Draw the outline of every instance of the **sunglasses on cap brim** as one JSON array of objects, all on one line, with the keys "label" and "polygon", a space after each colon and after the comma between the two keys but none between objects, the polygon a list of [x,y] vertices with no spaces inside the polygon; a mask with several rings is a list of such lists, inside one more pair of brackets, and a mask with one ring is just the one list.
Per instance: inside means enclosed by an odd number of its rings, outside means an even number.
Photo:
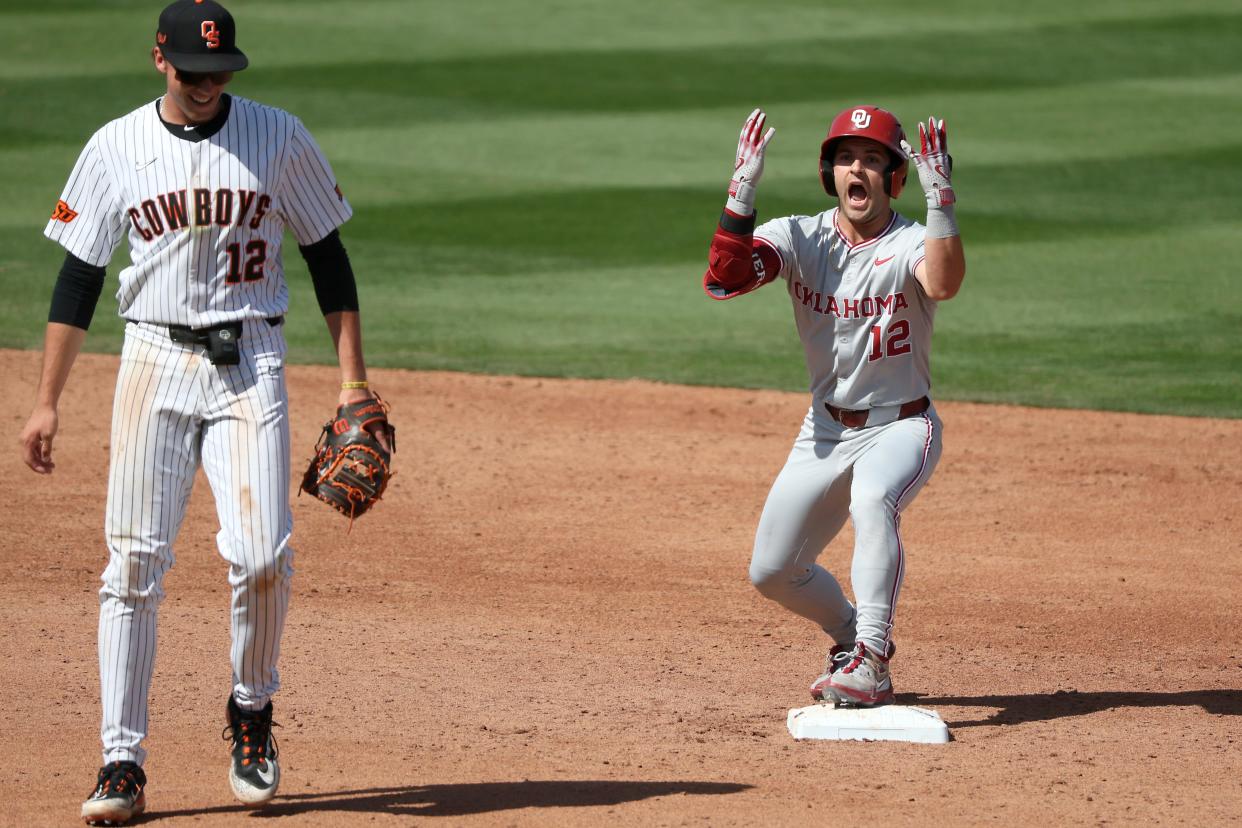
[{"label": "sunglasses on cap brim", "polygon": [[191,72],[179,69],[175,69],[176,79],[183,84],[194,86],[199,84],[205,79],[210,79],[213,84],[220,86],[227,84],[232,78],[234,73],[230,71],[200,72]]}]

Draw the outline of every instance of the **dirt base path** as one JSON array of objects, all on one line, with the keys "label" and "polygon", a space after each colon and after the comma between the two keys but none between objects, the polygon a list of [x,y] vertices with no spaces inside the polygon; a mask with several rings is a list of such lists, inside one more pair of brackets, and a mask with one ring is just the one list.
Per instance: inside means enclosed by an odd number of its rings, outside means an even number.
[{"label": "dirt base path", "polygon": [[[267,816],[295,825],[410,824],[551,825],[803,824],[857,808],[886,824],[1222,824],[1241,815],[1242,637],[1242,422],[940,403],[947,447],[937,473],[902,522],[910,557],[896,628],[902,647],[893,673],[900,700],[939,710],[954,736],[949,745],[795,743],[784,728],[787,709],[809,703],[806,689],[824,657],[822,634],[760,597],[746,581],[750,542],[768,486],[783,462],[806,406],[805,395],[611,382],[564,381],[373,371],[399,428],[398,472],[385,503],[346,534],[344,521],[318,501],[295,499],[297,570],[276,708],[284,784]],[[0,351],[0,368],[14,401],[0,467],[6,513],[0,657],[10,825],[71,825],[99,764],[95,638],[114,357],[82,355],[68,386],[53,476],[37,477],[22,466],[16,444],[38,372],[39,354]],[[229,680],[226,566],[214,551],[215,511],[201,475],[166,585],[152,702],[147,823],[223,826],[252,819],[228,793],[222,725]],[[336,391],[333,369],[291,367],[295,467],[305,461]],[[821,558],[832,571],[848,575],[849,530]]]}]

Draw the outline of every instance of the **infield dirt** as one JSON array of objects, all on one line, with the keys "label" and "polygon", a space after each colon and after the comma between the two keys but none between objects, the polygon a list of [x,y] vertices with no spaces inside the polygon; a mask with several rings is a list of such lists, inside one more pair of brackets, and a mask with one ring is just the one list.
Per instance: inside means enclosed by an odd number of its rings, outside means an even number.
[{"label": "infield dirt", "polygon": [[[887,824],[1223,824],[1242,816],[1242,669],[1238,586],[1242,581],[1242,422],[940,403],[946,438],[941,466],[902,522],[910,557],[895,630],[901,648],[893,670],[899,701],[937,709],[953,734],[951,744],[795,743],[784,728],[787,709],[805,705],[826,645],[821,634],[758,595],[746,581],[751,538],[768,486],[782,464],[807,405],[806,395],[623,382],[547,380],[374,370],[371,379],[392,405],[398,432],[397,472],[384,502],[354,525],[307,496],[295,500],[296,577],[281,664],[284,687],[275,703],[283,778],[280,797],[261,814],[283,824],[656,825],[793,825],[841,819]],[[21,464],[16,437],[28,415],[40,354],[0,351],[0,368],[17,402],[8,416],[9,448],[0,460],[6,526],[2,703],[8,788],[6,825],[73,824],[99,764],[95,635],[114,357],[81,355],[62,402],[55,474],[40,478]],[[229,682],[226,566],[214,550],[214,504],[200,474],[167,583],[152,698],[147,824],[231,825],[255,818],[230,797],[222,725]],[[295,471],[300,471],[336,396],[334,368],[290,367]],[[820,559],[834,572],[848,575],[851,537],[848,527]]]}]

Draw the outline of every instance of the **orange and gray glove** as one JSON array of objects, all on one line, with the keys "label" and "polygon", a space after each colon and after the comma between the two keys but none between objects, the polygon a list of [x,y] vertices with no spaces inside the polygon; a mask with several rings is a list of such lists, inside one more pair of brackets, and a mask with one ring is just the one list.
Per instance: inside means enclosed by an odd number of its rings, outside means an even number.
[{"label": "orange and gray glove", "polygon": [[334,418],[325,422],[315,453],[304,475],[300,489],[317,497],[350,518],[352,528],[353,519],[367,512],[382,496],[391,475],[391,452],[395,452],[395,428],[387,421],[388,405],[377,397],[339,406]]}]

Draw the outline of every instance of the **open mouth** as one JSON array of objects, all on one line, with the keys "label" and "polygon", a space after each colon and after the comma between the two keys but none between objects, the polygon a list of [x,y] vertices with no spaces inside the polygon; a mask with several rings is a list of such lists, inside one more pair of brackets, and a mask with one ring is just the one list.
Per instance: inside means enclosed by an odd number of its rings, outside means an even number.
[{"label": "open mouth", "polygon": [[852,182],[847,186],[846,193],[848,202],[853,206],[861,206],[868,200],[868,194],[866,189],[860,182]]}]

